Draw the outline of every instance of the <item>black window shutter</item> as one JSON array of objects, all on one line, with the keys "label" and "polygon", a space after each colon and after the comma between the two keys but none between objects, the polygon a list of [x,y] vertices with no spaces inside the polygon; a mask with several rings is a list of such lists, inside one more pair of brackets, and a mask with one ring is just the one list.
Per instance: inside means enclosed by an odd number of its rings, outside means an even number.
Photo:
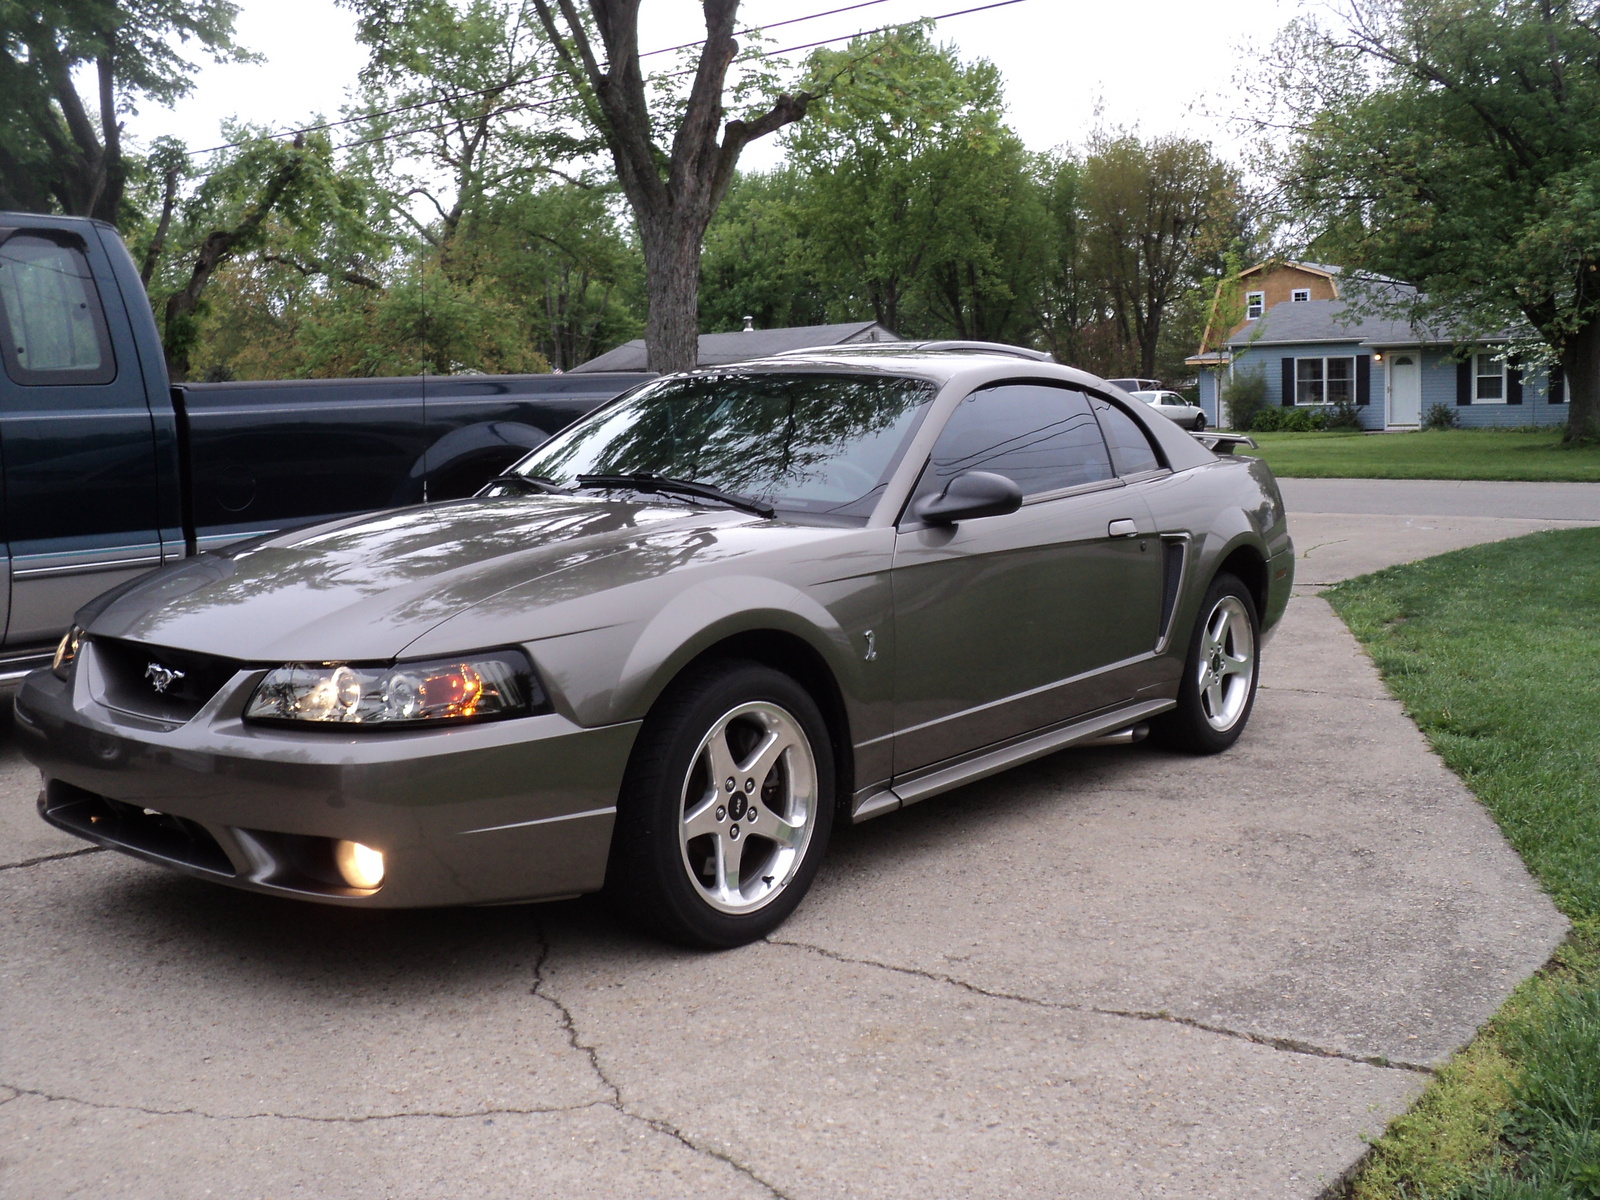
[{"label": "black window shutter", "polygon": [[1470,359],[1457,364],[1457,389],[1456,402],[1459,407],[1472,404],[1472,362]]},{"label": "black window shutter", "polygon": [[1295,386],[1296,382],[1295,369],[1296,360],[1291,357],[1283,357],[1282,362],[1282,390],[1281,405],[1286,406],[1293,406],[1295,402]]},{"label": "black window shutter", "polygon": [[1551,404],[1561,404],[1565,402],[1564,375],[1564,368],[1559,364],[1554,364],[1549,369],[1548,375],[1547,402]]},{"label": "black window shutter", "polygon": [[1506,374],[1506,403],[1513,405],[1521,405],[1523,400],[1522,372],[1516,367],[1507,365]]},{"label": "black window shutter", "polygon": [[1356,358],[1355,366],[1356,404],[1362,406],[1370,405],[1371,394],[1371,355],[1361,355]]}]

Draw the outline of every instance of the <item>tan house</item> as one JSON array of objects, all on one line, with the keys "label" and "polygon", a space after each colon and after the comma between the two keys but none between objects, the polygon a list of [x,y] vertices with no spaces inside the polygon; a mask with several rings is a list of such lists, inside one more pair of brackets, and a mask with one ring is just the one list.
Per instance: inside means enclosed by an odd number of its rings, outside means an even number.
[{"label": "tan house", "polygon": [[1339,300],[1338,268],[1316,264],[1269,260],[1240,272],[1233,284],[1233,294],[1225,297],[1223,291],[1230,281],[1220,281],[1211,314],[1198,354],[1187,361],[1192,365],[1214,365],[1216,351],[1265,315],[1266,311],[1280,303]]}]

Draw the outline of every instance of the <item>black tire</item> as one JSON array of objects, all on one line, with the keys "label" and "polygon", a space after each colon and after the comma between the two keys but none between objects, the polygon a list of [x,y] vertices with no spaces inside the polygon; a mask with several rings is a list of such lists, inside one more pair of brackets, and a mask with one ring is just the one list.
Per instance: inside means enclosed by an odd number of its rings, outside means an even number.
[{"label": "black tire", "polygon": [[[1233,574],[1221,573],[1212,582],[1201,603],[1189,643],[1175,708],[1152,721],[1152,737],[1169,747],[1195,754],[1216,754],[1236,743],[1249,719],[1258,686],[1260,636],[1257,609],[1248,589]],[[1240,650],[1248,659],[1248,671],[1241,671],[1236,659]],[[1218,650],[1225,667],[1232,666],[1224,675],[1217,675]],[[1211,637],[1224,614],[1222,639]],[[1241,644],[1247,632],[1249,647]],[[1201,685],[1216,680],[1211,688]]]},{"label": "black tire", "polygon": [[1193,431],[1197,433],[1202,432],[1207,428],[1207,420],[1203,412],[1194,419]]},{"label": "black tire", "polygon": [[[757,940],[779,926],[799,904],[815,877],[831,832],[835,803],[834,759],[826,725],[814,700],[793,678],[765,666],[744,660],[723,660],[697,668],[673,684],[648,715],[633,750],[620,795],[605,889],[614,906],[628,922],[693,947],[722,950]],[[757,746],[781,747],[772,766],[750,766]],[[720,782],[710,779],[713,755],[726,752],[725,758]],[[725,868],[737,882],[728,887]]]}]

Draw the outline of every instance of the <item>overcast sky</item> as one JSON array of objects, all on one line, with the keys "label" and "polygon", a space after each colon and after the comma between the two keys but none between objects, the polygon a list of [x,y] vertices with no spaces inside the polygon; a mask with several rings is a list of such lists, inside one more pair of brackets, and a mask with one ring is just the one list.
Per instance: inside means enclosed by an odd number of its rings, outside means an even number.
[{"label": "overcast sky", "polygon": [[[1219,9],[1176,0],[1114,0],[1108,3],[1070,3],[1065,0],[1022,0],[1009,6],[942,20],[935,36],[958,46],[963,58],[990,58],[1003,73],[1012,126],[1035,151],[1081,142],[1096,125],[1135,128],[1144,135],[1179,132],[1211,139],[1224,154],[1237,148],[1236,134],[1211,114],[1235,111],[1230,89],[1244,36],[1266,39],[1293,14],[1297,0],[1242,0]],[[175,134],[196,150],[221,142],[219,123],[229,116],[279,128],[305,123],[314,113],[337,116],[363,62],[350,13],[325,0],[242,0],[236,35],[241,44],[266,56],[260,65],[201,66],[195,91],[171,110],[151,105],[130,121],[130,132],[143,143],[161,134]],[[990,0],[883,0],[865,7],[771,31],[780,48],[975,6]],[[647,50],[703,37],[703,21],[697,0],[642,0],[640,45]],[[840,7],[852,0],[743,0],[740,23],[766,24]],[[777,144],[769,139],[748,149],[741,165],[764,168],[779,159]]]}]

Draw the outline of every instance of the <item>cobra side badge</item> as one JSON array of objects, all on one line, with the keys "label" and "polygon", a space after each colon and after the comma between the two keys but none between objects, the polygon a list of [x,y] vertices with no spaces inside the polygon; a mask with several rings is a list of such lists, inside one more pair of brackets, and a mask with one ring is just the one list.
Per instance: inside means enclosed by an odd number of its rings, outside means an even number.
[{"label": "cobra side badge", "polygon": [[151,682],[154,690],[159,694],[164,694],[172,684],[184,678],[186,673],[165,666],[153,661],[148,664],[144,677]]}]

